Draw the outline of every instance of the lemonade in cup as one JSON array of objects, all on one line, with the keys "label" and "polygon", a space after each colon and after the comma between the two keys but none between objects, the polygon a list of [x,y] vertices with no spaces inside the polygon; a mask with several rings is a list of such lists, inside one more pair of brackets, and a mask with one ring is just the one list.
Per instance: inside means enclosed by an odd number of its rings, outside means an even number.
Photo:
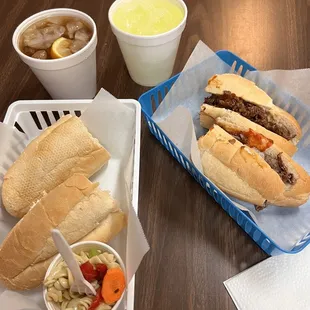
[{"label": "lemonade in cup", "polygon": [[186,24],[187,14],[187,8],[185,4],[182,0],[116,0],[110,8],[109,13],[109,19],[113,32],[116,36],[131,78],[137,83],[144,86],[154,86],[170,77],[172,73],[181,36]]}]

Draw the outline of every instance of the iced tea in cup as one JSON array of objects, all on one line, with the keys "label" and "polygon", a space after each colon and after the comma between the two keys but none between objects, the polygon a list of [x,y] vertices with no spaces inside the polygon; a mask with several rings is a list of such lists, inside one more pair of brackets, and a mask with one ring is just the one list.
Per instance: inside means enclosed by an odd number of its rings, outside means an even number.
[{"label": "iced tea in cup", "polygon": [[91,17],[80,11],[72,9],[61,8],[59,9],[53,9],[40,12],[28,18],[18,26],[13,35],[13,46],[20,57],[31,69],[49,93],[53,99],[90,99],[94,97],[97,91],[96,78],[96,58],[97,32],[95,23]]},{"label": "iced tea in cup", "polygon": [[187,14],[187,8],[185,4],[182,0],[116,0],[109,9],[109,19],[113,32],[116,36],[131,78],[137,83],[144,86],[154,86],[170,77],[172,73],[175,60],[181,36],[186,24]]}]

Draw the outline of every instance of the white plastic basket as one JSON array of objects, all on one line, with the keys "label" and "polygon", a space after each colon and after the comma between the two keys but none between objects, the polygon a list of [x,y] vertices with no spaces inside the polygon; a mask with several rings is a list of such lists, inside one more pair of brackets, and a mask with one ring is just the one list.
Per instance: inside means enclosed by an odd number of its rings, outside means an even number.
[{"label": "white plastic basket", "polygon": [[[37,136],[40,132],[42,130],[54,123],[63,115],[68,114],[80,116],[87,107],[93,100],[22,100],[14,102],[10,105],[4,119],[4,123],[15,127],[26,134],[30,138]],[[134,151],[132,183],[132,204],[136,213],[138,213],[138,202],[139,180],[140,152],[141,117],[141,107],[137,100],[130,99],[119,100],[125,104],[131,105],[135,110],[136,114]],[[134,293],[135,277],[133,277],[128,286],[127,295],[127,300],[124,309],[130,310],[134,310]]]}]

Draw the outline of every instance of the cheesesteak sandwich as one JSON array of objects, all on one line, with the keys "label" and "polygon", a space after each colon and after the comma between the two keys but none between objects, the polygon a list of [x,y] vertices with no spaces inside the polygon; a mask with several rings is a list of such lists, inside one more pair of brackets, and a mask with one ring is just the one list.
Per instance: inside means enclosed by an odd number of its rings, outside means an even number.
[{"label": "cheesesteak sandwich", "polygon": [[21,218],[26,214],[33,205],[47,193],[70,177],[75,173],[83,174],[84,176],[89,177],[99,170],[110,159],[110,155],[106,149],[101,145],[98,140],[92,137],[83,123],[78,117],[67,115],[61,118],[54,124],[45,130],[27,146],[21,155],[9,169],[4,177],[2,192],[3,207],[13,216]]},{"label": "cheesesteak sandwich", "polygon": [[200,122],[203,127],[209,128],[215,124],[221,127],[227,131],[231,128],[242,131],[250,129],[267,137],[273,141],[275,145],[279,147],[290,156],[293,156],[297,150],[297,147],[291,142],[282,137],[247,119],[235,112],[227,109],[219,108],[206,104],[201,105]]},{"label": "cheesesteak sandwich", "polygon": [[0,280],[7,288],[17,290],[24,290],[33,288],[38,286],[42,283],[47,269],[57,252],[55,245],[51,236],[51,230],[56,228],[59,229],[69,244],[81,241],[94,241],[107,242],[120,232],[126,224],[126,216],[120,209],[116,201],[110,196],[109,192],[102,191],[98,188],[98,184],[90,182],[85,176],[76,174],[52,190],[40,200],[34,206],[16,225],[10,232],[2,244],[0,250]]},{"label": "cheesesteak sandwich", "polygon": [[272,100],[264,91],[259,88],[252,82],[238,75],[232,74],[214,75],[208,82],[206,91],[212,95],[207,98],[201,108],[200,119],[201,125],[206,128],[210,128],[215,123],[217,118],[221,117],[231,122],[246,126],[261,133],[272,140],[290,155],[293,155],[296,150],[295,146],[300,139],[302,134],[300,126],[294,117],[285,111],[273,104]]},{"label": "cheesesteak sandwich", "polygon": [[201,157],[204,174],[221,189],[225,192],[237,198],[254,204],[261,207],[265,207],[269,204],[286,207],[296,207],[302,205],[308,200],[310,191],[310,178],[306,171],[290,157],[275,145],[272,140],[250,129],[240,131],[230,128],[227,132],[215,124],[207,134],[199,139],[198,144],[201,153]]}]

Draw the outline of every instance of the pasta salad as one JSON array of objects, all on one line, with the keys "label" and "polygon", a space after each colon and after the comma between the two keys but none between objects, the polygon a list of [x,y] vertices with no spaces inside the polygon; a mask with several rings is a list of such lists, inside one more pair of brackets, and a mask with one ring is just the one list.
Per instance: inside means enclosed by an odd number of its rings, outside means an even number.
[{"label": "pasta salad", "polygon": [[114,305],[121,297],[125,289],[125,277],[123,272],[114,255],[110,253],[93,249],[88,252],[82,251],[78,254],[74,254],[85,279],[93,285],[97,293],[96,296],[81,295],[75,292],[71,292],[70,288],[73,282],[73,277],[65,262],[62,260],[52,269],[48,277],[44,280],[44,284],[47,288],[47,300],[58,304],[61,310],[108,310],[112,309]]}]

